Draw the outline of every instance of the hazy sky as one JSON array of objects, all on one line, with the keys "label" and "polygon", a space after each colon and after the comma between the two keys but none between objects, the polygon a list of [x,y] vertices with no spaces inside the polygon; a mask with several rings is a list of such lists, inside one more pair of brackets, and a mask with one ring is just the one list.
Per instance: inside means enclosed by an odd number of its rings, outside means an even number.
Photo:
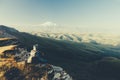
[{"label": "hazy sky", "polygon": [[[3,25],[11,26],[15,26],[20,29],[26,26],[27,26],[26,28],[30,29],[34,28],[29,26],[36,26],[38,27],[44,24],[48,24],[49,23],[54,26],[55,25],[56,27],[56,25],[60,27],[61,26],[73,28],[76,27],[81,31],[92,32],[96,31],[97,32],[119,32],[120,28],[120,0],[0,0],[0,24]],[[29,27],[31,28],[28,28]]]}]

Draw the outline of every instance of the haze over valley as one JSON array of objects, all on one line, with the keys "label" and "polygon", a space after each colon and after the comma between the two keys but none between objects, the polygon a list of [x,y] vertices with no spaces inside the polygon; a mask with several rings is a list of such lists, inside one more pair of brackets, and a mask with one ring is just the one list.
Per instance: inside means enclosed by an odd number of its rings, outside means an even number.
[{"label": "haze over valley", "polygon": [[0,80],[120,80],[120,0],[0,0]]}]

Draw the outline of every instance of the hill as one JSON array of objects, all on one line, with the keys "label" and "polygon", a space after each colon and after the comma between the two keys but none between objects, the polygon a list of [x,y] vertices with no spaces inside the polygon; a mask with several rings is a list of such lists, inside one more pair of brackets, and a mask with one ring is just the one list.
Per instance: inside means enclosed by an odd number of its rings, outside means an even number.
[{"label": "hill", "polygon": [[[63,68],[56,66],[53,65],[45,62],[43,64],[43,59],[44,61],[46,60],[41,57],[41,53],[37,50],[39,48],[33,47],[33,51],[32,49],[31,52],[29,52],[26,50],[24,42],[21,42],[26,40],[25,38],[24,40],[23,34],[17,31],[18,32],[11,30],[12,29],[1,25],[0,30],[2,33],[1,35],[0,33],[1,38],[0,39],[0,70],[0,79],[3,80],[39,80],[54,80],[59,79],[68,80],[72,80],[72,79],[69,74],[68,75],[64,69],[63,71]],[[31,62],[28,63],[28,59],[30,61],[31,59]],[[33,56],[33,52],[34,54],[36,56]],[[19,36],[20,35],[22,36]]]},{"label": "hill", "polygon": [[[6,33],[15,37],[16,38],[19,45],[19,47],[21,47],[26,48],[29,52],[32,48],[32,45],[37,44],[39,44],[39,48],[44,55],[44,59],[45,57],[47,59],[49,63],[59,66],[63,67],[73,78],[75,80],[119,80],[120,78],[115,74],[119,74],[120,56],[119,44],[117,44],[117,46],[112,45],[108,44],[103,44],[91,41],[89,42],[81,42],[79,43],[74,41],[66,40],[58,40],[45,37],[37,36],[33,35],[28,33],[15,31],[15,32],[9,31],[7,32],[6,30]],[[108,74],[107,76],[104,74]],[[110,38],[109,35],[108,38]],[[5,35],[4,38],[6,37]],[[102,37],[101,39],[103,39]],[[109,70],[108,68],[109,66]],[[102,66],[99,66],[100,65]],[[104,71],[105,70],[107,71]]]}]

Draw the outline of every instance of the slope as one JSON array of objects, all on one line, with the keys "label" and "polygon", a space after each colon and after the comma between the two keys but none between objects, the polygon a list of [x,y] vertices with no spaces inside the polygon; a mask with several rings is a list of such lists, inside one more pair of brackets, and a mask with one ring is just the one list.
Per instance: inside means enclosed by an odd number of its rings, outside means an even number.
[{"label": "slope", "polygon": [[[8,31],[5,32],[11,35],[16,37],[20,43],[19,42],[20,47],[22,47],[26,48],[30,51],[32,49],[32,45],[37,44],[39,45],[39,48],[44,55],[44,56],[48,61],[49,63],[57,65],[62,67],[67,70],[68,74],[69,72],[71,76],[72,75],[74,80],[99,80],[99,78],[103,75],[100,74],[105,73],[104,72],[100,66],[100,68],[96,65],[102,60],[105,58],[114,57],[112,58],[117,58],[118,63],[115,63],[115,64],[119,64],[114,66],[117,66],[120,65],[119,61],[120,55],[120,53],[119,46],[105,45],[97,43],[93,43],[93,42],[88,43],[82,42],[84,43],[78,43],[69,41],[53,40],[55,39],[45,38],[41,37],[29,34],[30,33],[20,32],[12,32],[14,33]],[[106,78],[103,76],[102,80],[116,80],[120,79],[119,77],[112,76],[112,78]],[[100,73],[99,76],[95,74],[98,74],[93,71],[97,71],[99,69],[103,72]],[[113,74],[116,73],[116,70],[112,70]],[[108,66],[111,68],[112,68],[112,66]],[[108,59],[110,61],[110,62],[112,61]],[[116,68],[119,69],[119,67]],[[113,66],[114,64],[113,62]],[[103,67],[105,67],[104,65]],[[94,70],[95,69],[97,70]]]}]

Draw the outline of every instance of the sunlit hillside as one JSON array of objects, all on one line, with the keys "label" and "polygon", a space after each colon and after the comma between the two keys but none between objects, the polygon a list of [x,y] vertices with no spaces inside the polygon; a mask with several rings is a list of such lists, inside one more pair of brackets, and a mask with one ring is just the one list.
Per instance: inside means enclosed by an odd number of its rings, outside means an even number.
[{"label": "sunlit hillside", "polygon": [[14,50],[14,48],[18,45],[8,45],[10,46],[6,46],[0,47],[0,53],[1,55],[4,51],[9,50]]}]

